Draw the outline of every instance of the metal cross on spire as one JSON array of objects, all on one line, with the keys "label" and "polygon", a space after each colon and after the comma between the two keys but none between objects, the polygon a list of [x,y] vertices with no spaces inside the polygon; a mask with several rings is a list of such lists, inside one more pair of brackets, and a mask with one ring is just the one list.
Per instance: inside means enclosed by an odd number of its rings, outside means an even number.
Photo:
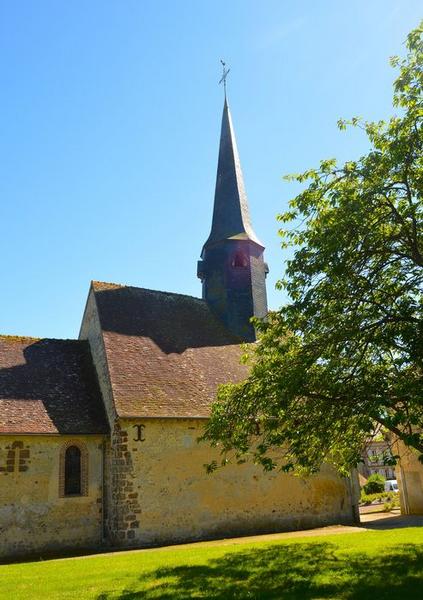
[{"label": "metal cross on spire", "polygon": [[227,76],[230,71],[230,68],[226,69],[226,63],[222,60],[219,61],[221,62],[223,69],[223,73],[219,83],[220,85],[223,81],[224,88],[224,92],[225,96],[226,99],[226,80]]}]

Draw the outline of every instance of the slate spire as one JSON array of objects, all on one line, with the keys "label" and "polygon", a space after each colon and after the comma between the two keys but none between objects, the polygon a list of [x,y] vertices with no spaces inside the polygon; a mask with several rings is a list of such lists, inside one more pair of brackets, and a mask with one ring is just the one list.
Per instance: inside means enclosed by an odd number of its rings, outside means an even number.
[{"label": "slate spire", "polygon": [[267,303],[265,279],[268,271],[263,255],[264,247],[256,235],[251,224],[247,199],[230,111],[225,94],[222,122],[211,232],[203,247],[197,273],[202,282],[203,298],[228,329],[239,338],[245,341],[255,341],[255,330],[250,321],[252,317],[265,318],[267,313]]},{"label": "slate spire", "polygon": [[221,128],[220,143],[214,203],[214,208],[211,232],[204,246],[205,248],[210,245],[226,239],[250,240],[263,247],[252,228],[242,172],[230,110],[225,96]]}]

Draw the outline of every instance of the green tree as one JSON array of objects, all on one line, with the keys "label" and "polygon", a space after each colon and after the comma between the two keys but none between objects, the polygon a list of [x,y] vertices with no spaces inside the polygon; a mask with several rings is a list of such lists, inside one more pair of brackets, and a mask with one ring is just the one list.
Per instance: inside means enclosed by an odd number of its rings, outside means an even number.
[{"label": "green tree", "polygon": [[377,473],[373,473],[375,474],[370,475],[366,483],[363,487],[365,494],[375,494],[379,493],[384,492],[385,488],[385,478],[381,475]]},{"label": "green tree", "polygon": [[407,56],[401,60],[395,56],[390,63],[400,71],[394,85],[394,104],[400,113],[386,122],[366,122],[356,118],[338,123],[342,130],[349,125],[363,129],[372,145],[369,153],[340,167],[335,160],[323,160],[318,168],[288,178],[308,183],[308,187],[290,202],[289,210],[281,215],[283,246],[296,248],[292,260],[288,261],[285,277],[278,285],[288,290],[289,302],[278,311],[271,313],[265,323],[257,323],[260,341],[247,351],[251,365],[250,377],[241,384],[221,386],[204,437],[222,450],[222,464],[234,458],[240,462],[251,459],[269,469],[276,467],[315,471],[328,456],[343,473],[357,463],[364,441],[382,426],[423,454],[423,407],[422,374],[423,333],[422,311],[423,265],[423,169],[422,146],[423,30],[422,24],[407,37]]}]

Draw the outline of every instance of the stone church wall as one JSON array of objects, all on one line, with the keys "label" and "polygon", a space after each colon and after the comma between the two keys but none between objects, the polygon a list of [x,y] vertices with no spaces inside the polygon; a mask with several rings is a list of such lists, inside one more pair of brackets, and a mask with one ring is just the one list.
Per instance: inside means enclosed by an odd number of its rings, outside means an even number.
[{"label": "stone church wall", "polygon": [[204,465],[218,455],[205,444],[197,444],[196,440],[201,433],[204,421],[187,419],[146,419],[142,420],[121,420],[114,432],[114,475],[113,482],[114,504],[118,512],[110,523],[112,542],[124,545],[157,545],[182,541],[307,528],[337,523],[353,523],[356,517],[352,506],[358,502],[353,496],[350,480],[341,478],[327,465],[319,475],[303,480],[291,475],[273,472],[265,474],[260,467],[249,464],[228,466],[211,475],[205,473]]},{"label": "stone church wall", "polygon": [[82,321],[79,337],[80,340],[88,340],[91,350],[91,352],[99,383],[100,388],[107,415],[110,423],[114,422],[116,416],[116,412],[114,407],[113,398],[108,371],[107,361],[104,344],[94,293],[90,289]]},{"label": "stone church wall", "polygon": [[[102,540],[102,448],[103,442],[101,436],[53,436],[31,435],[7,436],[3,434],[0,438],[0,559],[10,557],[25,555],[40,555],[69,548],[99,546]],[[63,462],[61,469],[60,464],[64,446],[75,442],[84,449],[84,466],[87,478],[84,496],[61,497],[60,480],[63,475]]]},{"label": "stone church wall", "polygon": [[399,464],[396,468],[396,472],[400,493],[401,514],[410,514],[423,515],[423,465],[419,462],[417,452],[411,449],[406,447],[401,443],[397,443],[396,451],[400,458]]}]

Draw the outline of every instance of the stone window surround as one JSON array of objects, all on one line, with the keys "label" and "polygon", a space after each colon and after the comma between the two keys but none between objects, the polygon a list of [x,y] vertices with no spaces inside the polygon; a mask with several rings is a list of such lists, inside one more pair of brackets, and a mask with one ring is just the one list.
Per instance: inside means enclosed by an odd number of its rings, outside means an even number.
[{"label": "stone window surround", "polygon": [[[61,446],[59,461],[59,498],[73,498],[77,497],[88,496],[88,451],[86,445],[82,442],[78,440],[69,440]],[[81,494],[65,494],[65,459],[66,451],[70,446],[75,446],[81,451]]]}]

